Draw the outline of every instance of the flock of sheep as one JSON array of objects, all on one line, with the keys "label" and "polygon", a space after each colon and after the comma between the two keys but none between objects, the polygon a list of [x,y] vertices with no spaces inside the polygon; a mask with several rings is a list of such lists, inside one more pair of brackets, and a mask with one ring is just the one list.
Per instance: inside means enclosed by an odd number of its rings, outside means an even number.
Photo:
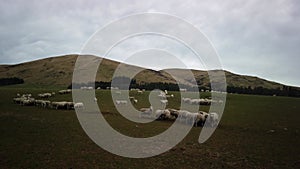
[{"label": "flock of sheep", "polygon": [[[213,127],[217,125],[219,118],[217,113],[207,113],[202,111],[194,112],[190,112],[186,110],[179,110],[168,108],[170,109],[160,109],[154,110],[152,106],[149,108],[140,108],[140,118],[153,118],[159,120],[175,120],[178,118],[180,122],[196,126],[203,126],[205,122]],[[51,97],[55,96],[55,92],[50,93],[43,93],[36,95],[41,99],[36,99],[32,97],[32,94],[22,94],[24,95],[17,94],[17,98],[13,98],[13,102],[25,106],[34,106],[46,108],[59,109],[64,109],[69,110],[77,108],[83,109],[85,105],[81,102],[76,103],[72,102],[64,101],[59,101],[41,100]],[[182,102],[188,104],[195,105],[210,105],[213,101],[209,99],[200,99],[182,98]],[[161,105],[165,107],[168,103],[168,97],[174,97],[174,94],[169,95],[167,90],[162,91],[157,95],[160,100]],[[128,104],[127,100],[115,100],[116,105],[126,105]],[[60,94],[68,94],[72,92],[72,90],[68,89],[66,90],[61,90],[57,92]],[[129,99],[132,103],[136,104],[138,101],[137,99],[131,96]],[[131,91],[135,91],[141,94],[145,91],[137,89],[131,89]],[[82,87],[81,90],[90,90],[94,88],[88,87]],[[121,91],[117,90],[115,92],[121,93]],[[97,102],[97,98],[94,98],[94,101]]]},{"label": "flock of sheep", "polygon": [[[196,126],[203,126],[206,121],[209,126],[214,127],[218,124],[219,117],[217,113],[211,112],[213,113],[207,113],[203,111],[193,112],[192,112],[185,110],[179,110],[170,108],[168,109],[156,109],[155,111],[151,105],[150,108],[142,108],[140,109],[141,115],[140,113],[140,118],[153,118],[159,120],[175,120],[178,118],[180,122],[191,125]],[[191,104],[206,105],[210,105],[213,101],[210,99],[200,99],[182,98],[183,103]],[[161,105],[162,103],[165,107],[168,102],[167,98],[170,97],[174,97],[174,95],[168,95],[167,89],[163,92],[159,92],[161,93],[157,96],[160,98]]]},{"label": "flock of sheep", "polygon": [[[65,101],[55,101],[51,102],[50,100],[41,100],[43,99],[55,96],[55,92],[51,92],[53,93],[42,93],[37,95],[37,96],[42,99],[36,99],[32,97],[32,94],[22,94],[24,95],[17,94],[17,98],[13,98],[13,102],[24,106],[34,106],[46,108],[61,109],[66,109],[68,110],[76,108],[83,108],[83,103],[77,103]],[[62,94],[66,94],[71,93],[71,90],[69,89],[65,90],[61,90],[57,93]]]},{"label": "flock of sheep", "polygon": [[179,121],[185,124],[193,125],[194,126],[203,126],[206,121],[208,125],[214,128],[218,123],[219,117],[217,113],[207,113],[203,111],[201,111],[193,113],[186,110],[166,109],[163,110],[159,109],[154,111],[151,105],[150,108],[141,108],[140,111],[141,111],[140,118],[154,118],[160,120],[175,120],[179,117]]}]

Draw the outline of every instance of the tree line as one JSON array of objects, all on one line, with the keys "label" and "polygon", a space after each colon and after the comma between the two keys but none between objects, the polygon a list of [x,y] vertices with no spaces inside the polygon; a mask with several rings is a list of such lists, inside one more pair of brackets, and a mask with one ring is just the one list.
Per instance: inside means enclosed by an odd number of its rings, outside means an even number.
[{"label": "tree line", "polygon": [[16,77],[11,77],[13,78],[0,78],[0,86],[12,85],[17,84],[23,84],[24,82],[24,80]]},{"label": "tree line", "polygon": [[[100,82],[92,82],[81,84],[72,84],[67,87],[70,88],[78,88],[85,86],[95,86],[96,90],[99,86],[102,89],[106,89],[112,86],[113,87],[118,87],[119,89],[126,90],[134,88],[140,89],[151,90],[157,89],[164,90],[175,91],[179,91],[179,85],[177,84],[172,83],[156,82],[137,82],[136,79],[131,79],[127,77],[115,77],[112,81],[108,82],[98,81]],[[283,86],[283,88],[271,89],[266,88],[262,87],[254,87],[254,88],[250,86],[246,87],[231,86],[227,86],[227,92],[230,93],[246,94],[263,95],[269,95],[296,97],[300,97],[300,89],[296,87],[287,86]],[[180,88],[184,88],[188,90],[189,91],[202,91],[211,90],[210,87],[199,85],[196,87],[194,87],[187,85],[180,84]],[[129,83],[129,87],[128,89],[128,85]]]}]

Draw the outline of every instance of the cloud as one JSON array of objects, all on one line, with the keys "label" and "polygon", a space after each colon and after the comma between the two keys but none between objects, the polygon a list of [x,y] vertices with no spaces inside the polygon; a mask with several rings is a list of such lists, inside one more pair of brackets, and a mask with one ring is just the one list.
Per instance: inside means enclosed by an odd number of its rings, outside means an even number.
[{"label": "cloud", "polygon": [[[300,34],[300,6],[298,1],[294,0],[287,0],[261,1],[257,0],[245,1],[234,0],[226,1],[204,1],[188,0],[184,2],[178,0],[162,1],[155,0],[151,1],[126,0],[124,1],[98,1],[68,0],[60,2],[54,2],[49,0],[43,1],[31,0],[33,1],[1,1],[0,10],[0,63],[5,64],[12,64],[52,56],[69,53],[79,53],[83,45],[93,33],[106,24],[121,17],[132,14],[151,11],[167,13],[178,16],[188,21],[205,33],[217,50],[220,56],[224,69],[238,73],[254,75],[287,84],[300,86],[300,80],[298,64],[300,60],[299,54]],[[147,46],[146,41],[144,46]]]}]

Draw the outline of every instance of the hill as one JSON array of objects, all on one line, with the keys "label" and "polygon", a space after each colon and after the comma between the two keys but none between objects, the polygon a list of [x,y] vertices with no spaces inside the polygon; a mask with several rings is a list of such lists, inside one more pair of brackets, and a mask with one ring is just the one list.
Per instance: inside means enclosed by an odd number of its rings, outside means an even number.
[{"label": "hill", "polygon": [[[53,57],[29,62],[13,65],[0,65],[0,78],[10,78],[14,77],[23,79],[25,84],[32,84],[40,86],[57,86],[66,87],[71,84],[72,78],[72,74],[76,60],[79,55],[65,55],[63,56]],[[283,90],[288,87],[282,84],[265,80],[257,77],[234,74],[228,71],[225,71],[227,86],[233,88],[252,89],[261,88],[273,90]],[[144,82],[153,83],[151,82],[175,83],[177,82],[166,72],[169,71],[175,72],[180,76],[179,81],[184,84],[189,85],[194,81],[188,78],[190,76],[184,76],[189,71],[182,69],[170,69],[158,71],[149,69],[145,69],[137,74],[135,78],[138,83]],[[103,59],[100,66],[97,74],[96,81],[108,82],[112,80],[112,76],[115,70],[120,63],[112,60]],[[209,88],[210,83],[207,71],[197,70],[192,70],[195,78],[199,86]],[[128,69],[135,70],[142,69],[141,67],[130,65],[125,65]],[[211,70],[216,72],[219,70]]]}]

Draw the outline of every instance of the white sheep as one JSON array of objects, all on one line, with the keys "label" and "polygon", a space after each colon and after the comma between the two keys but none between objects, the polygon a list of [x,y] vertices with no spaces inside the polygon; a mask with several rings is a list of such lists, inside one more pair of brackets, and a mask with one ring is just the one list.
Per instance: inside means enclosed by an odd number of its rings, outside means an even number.
[{"label": "white sheep", "polygon": [[62,108],[60,109],[67,109],[67,103],[69,103],[65,101],[61,101],[59,102],[52,102],[51,104],[52,108],[58,109]]},{"label": "white sheep", "polygon": [[50,106],[51,104],[52,103],[48,100],[43,100],[41,104],[42,107],[45,108]]},{"label": "white sheep", "polygon": [[209,126],[214,127],[216,127],[218,123],[219,119],[219,115],[217,113],[213,112],[211,113],[209,113],[207,118],[206,121],[207,122]]},{"label": "white sheep", "polygon": [[160,100],[160,103],[165,106],[166,105],[168,104],[168,100]]},{"label": "white sheep", "polygon": [[141,108],[140,110],[141,114],[140,112],[140,118],[144,117],[151,118],[153,113],[153,109],[151,105],[150,108]]},{"label": "white sheep", "polygon": [[203,126],[208,116],[208,113],[201,111],[200,110],[197,114],[195,121],[195,125],[197,128],[198,124],[199,126]]},{"label": "white sheep", "polygon": [[159,120],[162,120],[171,119],[171,114],[169,110],[168,109],[162,110],[159,109],[155,111],[155,118]]},{"label": "white sheep", "polygon": [[82,102],[78,102],[74,104],[74,108],[76,109],[80,109],[84,108],[84,104]]},{"label": "white sheep", "polygon": [[116,104],[119,105],[126,105],[128,102],[125,100],[116,100]]}]

